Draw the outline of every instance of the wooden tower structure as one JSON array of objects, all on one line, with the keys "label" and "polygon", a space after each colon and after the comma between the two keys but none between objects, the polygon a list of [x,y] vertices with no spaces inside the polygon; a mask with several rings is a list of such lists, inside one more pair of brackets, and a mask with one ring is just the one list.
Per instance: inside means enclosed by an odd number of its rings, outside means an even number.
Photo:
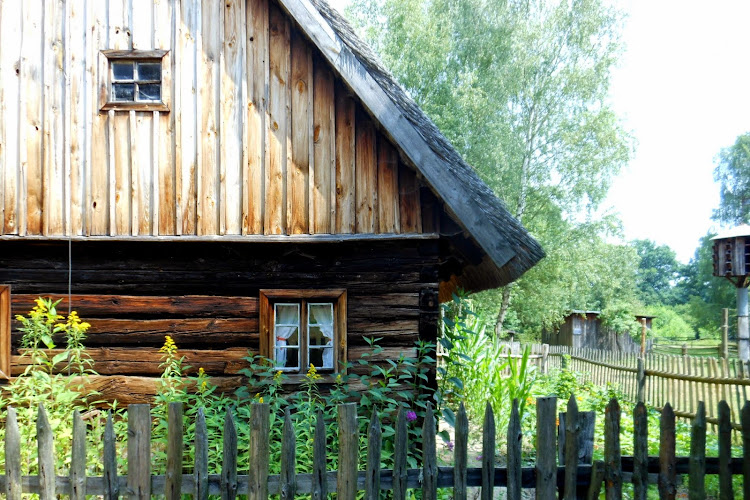
[{"label": "wooden tower structure", "polygon": [[748,317],[748,285],[750,285],[750,225],[743,224],[718,235],[713,238],[713,272],[715,276],[725,277],[733,283],[737,290],[738,343],[739,358],[745,361],[750,360],[750,325]]}]

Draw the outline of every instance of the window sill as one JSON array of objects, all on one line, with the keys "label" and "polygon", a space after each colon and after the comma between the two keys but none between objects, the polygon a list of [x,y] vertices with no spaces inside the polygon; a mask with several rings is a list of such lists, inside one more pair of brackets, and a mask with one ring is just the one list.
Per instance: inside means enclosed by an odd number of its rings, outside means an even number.
[{"label": "window sill", "polygon": [[108,102],[99,109],[103,112],[111,110],[118,111],[154,111],[169,112],[170,110],[168,105],[164,103],[157,103],[127,102]]}]

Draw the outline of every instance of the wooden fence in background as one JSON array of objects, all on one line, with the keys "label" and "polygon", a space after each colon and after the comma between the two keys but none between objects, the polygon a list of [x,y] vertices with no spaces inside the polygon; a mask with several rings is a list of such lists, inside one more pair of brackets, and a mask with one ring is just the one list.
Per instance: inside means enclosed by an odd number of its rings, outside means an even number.
[{"label": "wooden fence in background", "polygon": [[621,412],[618,400],[612,399],[606,409],[604,460],[593,463],[579,463],[580,424],[575,396],[570,398],[565,417],[564,464],[557,464],[557,398],[551,397],[536,399],[536,463],[523,468],[521,430],[517,400],[514,404],[507,433],[507,467],[496,467],[496,434],[494,416],[488,404],[483,425],[481,467],[468,468],[468,421],[462,405],[456,419],[453,467],[439,467],[436,450],[436,425],[432,410],[428,409],[422,429],[422,469],[407,469],[407,420],[403,408],[397,418],[392,469],[381,469],[381,423],[375,414],[369,422],[365,464],[359,464],[360,447],[356,405],[345,404],[338,406],[338,471],[327,471],[325,433],[322,412],[318,416],[313,446],[313,463],[310,474],[295,474],[296,446],[292,421],[288,411],[284,417],[280,474],[269,475],[269,404],[253,403],[250,414],[250,439],[248,471],[237,471],[238,449],[236,428],[231,412],[226,415],[222,441],[223,457],[221,474],[208,473],[209,438],[201,409],[196,420],[195,463],[185,464],[183,437],[184,424],[182,403],[169,404],[166,472],[159,475],[151,475],[151,429],[153,424],[149,405],[129,405],[127,416],[127,475],[118,477],[113,426],[111,416],[104,430],[103,477],[86,477],[86,426],[78,412],[73,417],[73,444],[69,471],[58,477],[54,464],[54,437],[44,409],[40,406],[37,419],[38,443],[38,475],[23,477],[20,455],[21,444],[15,410],[9,407],[6,420],[6,461],[0,486],[10,500],[20,500],[22,493],[37,493],[41,500],[54,500],[58,494],[84,500],[86,495],[103,495],[105,499],[129,498],[146,499],[158,494],[176,500],[184,493],[203,500],[214,494],[226,500],[245,494],[249,500],[260,500],[274,494],[288,500],[299,494],[311,494],[313,499],[323,499],[332,491],[340,499],[353,500],[362,489],[366,499],[379,499],[382,490],[392,490],[394,500],[405,500],[408,488],[421,488],[423,500],[436,500],[438,488],[452,488],[455,499],[466,500],[468,487],[481,487],[481,500],[492,500],[496,487],[504,487],[510,500],[520,500],[522,489],[535,488],[536,499],[555,499],[561,490],[564,499],[597,498],[604,487],[607,499],[622,499],[624,483],[633,482],[632,498],[646,499],[649,482],[657,483],[660,498],[673,499],[677,495],[678,475],[689,474],[690,498],[705,498],[705,475],[718,473],[722,498],[732,498],[732,475],[743,475],[744,498],[750,498],[750,402],[742,408],[743,457],[731,457],[731,427],[727,404],[719,403],[719,457],[705,457],[706,425],[704,404],[700,404],[692,429],[690,457],[676,457],[675,413],[666,404],[661,415],[659,456],[648,456],[647,408],[640,402],[633,413],[635,444],[633,456],[621,456]]}]

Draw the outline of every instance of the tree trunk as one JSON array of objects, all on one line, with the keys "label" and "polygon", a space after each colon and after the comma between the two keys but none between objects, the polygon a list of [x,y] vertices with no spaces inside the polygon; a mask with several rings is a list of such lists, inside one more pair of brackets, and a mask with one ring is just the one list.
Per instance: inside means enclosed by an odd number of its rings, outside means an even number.
[{"label": "tree trunk", "polygon": [[495,331],[496,336],[500,336],[503,330],[503,326],[507,313],[509,307],[511,290],[511,285],[506,285],[503,289],[502,295],[501,306],[496,320]]}]

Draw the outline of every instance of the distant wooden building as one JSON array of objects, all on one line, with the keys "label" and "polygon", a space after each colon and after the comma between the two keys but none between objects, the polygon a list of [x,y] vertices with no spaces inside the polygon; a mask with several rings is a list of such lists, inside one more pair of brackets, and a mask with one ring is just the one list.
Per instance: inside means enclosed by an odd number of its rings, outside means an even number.
[{"label": "distant wooden building", "polygon": [[[632,339],[629,334],[616,332],[602,325],[599,311],[574,310],[567,315],[558,329],[550,332],[544,331],[542,336],[543,343],[580,348],[590,348],[623,352],[640,352],[640,343]],[[645,319],[647,330],[651,329],[653,316],[645,315],[636,315],[635,320],[640,324]]]},{"label": "distant wooden building", "polygon": [[[414,341],[436,339],[439,306],[458,286],[474,292],[512,282],[544,256],[543,251],[363,44],[343,18],[320,0],[0,0],[0,286],[0,319],[27,312],[38,294],[63,299],[60,310],[74,309],[93,325],[86,342],[100,374],[93,383],[104,396],[125,402],[144,401],[154,392],[159,372],[159,347],[170,334],[191,366],[204,368],[222,389],[230,390],[243,382],[238,374],[248,350],[267,356],[293,378],[302,376],[312,362],[329,378],[367,350],[366,336],[380,337],[384,350],[378,361],[414,353]],[[11,376],[22,371],[17,327],[0,329],[1,371]]]}]

